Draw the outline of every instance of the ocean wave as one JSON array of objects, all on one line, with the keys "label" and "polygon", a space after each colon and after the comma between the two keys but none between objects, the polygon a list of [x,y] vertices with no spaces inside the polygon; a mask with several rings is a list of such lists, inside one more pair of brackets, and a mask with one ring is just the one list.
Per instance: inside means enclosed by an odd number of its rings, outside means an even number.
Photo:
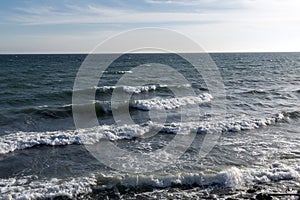
[{"label": "ocean wave", "polygon": [[129,191],[140,191],[140,192],[149,190],[149,188],[156,189],[161,189],[175,187],[190,186],[188,187],[203,186],[201,187],[217,185],[224,187],[234,189],[242,184],[243,179],[242,174],[237,168],[231,168],[233,169],[223,171],[216,174],[193,173],[174,173],[166,174],[136,175],[114,176],[102,174],[97,176],[98,189],[106,190],[117,189],[120,193],[125,193]]},{"label": "ocean wave", "polygon": [[207,93],[203,93],[205,94],[202,94],[197,97],[190,96],[186,97],[179,97],[175,98],[163,99],[158,97],[156,98],[145,100],[139,100],[135,101],[132,107],[142,110],[146,110],[147,111],[155,109],[156,110],[162,110],[164,109],[169,110],[178,108],[186,105],[190,105],[199,104],[211,101],[213,97],[209,94]]},{"label": "ocean wave", "polygon": [[[129,101],[119,102],[118,105],[120,107],[125,107],[129,105],[130,108],[146,111],[153,110],[153,109],[160,110],[166,109],[167,110],[175,109],[184,106],[189,105],[200,104],[205,103],[211,101],[212,97],[209,93],[205,93],[195,97],[170,98],[162,98],[158,97],[150,99]],[[67,104],[60,106],[50,106],[46,105],[24,108],[17,112],[21,113],[42,115],[41,116],[53,118],[63,118],[72,116],[72,110],[73,104]],[[111,101],[95,101],[90,104],[73,105],[84,109],[84,107],[89,107],[94,104],[95,109],[98,114],[112,112]]]},{"label": "ocean wave", "polygon": [[[112,93],[114,89],[120,89],[127,93],[137,94],[151,92],[158,90],[158,91],[163,90],[167,88],[188,88],[192,86],[188,84],[180,85],[162,85],[156,84],[158,85],[152,84],[154,85],[133,86],[121,86],[123,85],[115,86],[96,86],[88,88],[76,90],[71,90],[73,89],[67,90],[67,89],[55,92],[46,92],[41,94],[37,94],[34,98],[41,98],[47,100],[51,99],[56,100],[66,100],[71,98],[73,93],[78,93],[93,92],[101,94],[108,95]],[[22,100],[18,99],[18,100],[11,99],[9,104],[13,104],[18,105],[25,102],[25,103],[31,99],[26,100],[22,99]]]},{"label": "ocean wave", "polygon": [[157,189],[162,189],[175,187],[180,188],[191,188],[195,187],[208,188],[225,188],[232,191],[241,189],[258,184],[264,184],[272,182],[276,182],[286,180],[298,180],[300,177],[300,168],[299,164],[290,165],[282,163],[273,163],[265,167],[244,168],[232,167],[228,168],[216,173],[202,173],[204,172],[197,173],[193,172],[189,173],[179,173],[142,175],[136,175],[112,176],[103,174],[97,177],[97,187],[99,191],[108,190],[117,191],[121,193],[136,192],[142,192]]},{"label": "ocean wave", "polygon": [[113,141],[126,139],[129,140],[135,138],[141,137],[152,130],[160,130],[159,133],[172,134],[187,134],[186,131],[195,131],[199,134],[208,134],[230,132],[237,132],[247,130],[255,129],[285,121],[289,119],[289,114],[280,113],[271,117],[256,119],[247,119],[230,122],[194,122],[172,123],[158,124],[150,121],[142,125],[135,124],[133,125],[125,125],[121,126],[115,125],[102,125],[97,127],[84,129],[74,130],[43,132],[18,132],[5,135],[0,137],[0,154],[4,154],[15,151],[42,145],[58,146],[76,144],[80,145],[85,144],[93,144],[97,143],[101,140],[109,140]]},{"label": "ocean wave", "polygon": [[140,93],[153,91],[161,89],[170,88],[188,88],[192,86],[190,84],[176,85],[165,85],[159,84],[161,85],[153,85],[135,86],[105,86],[97,87],[95,88],[101,91],[111,91],[117,88],[120,89],[124,89],[122,90],[128,93],[140,94],[138,93]]},{"label": "ocean wave", "polygon": [[218,133],[233,132],[237,132],[256,129],[267,126],[271,125],[275,125],[276,123],[283,122],[289,120],[289,113],[278,113],[280,114],[275,114],[274,116],[263,118],[254,118],[234,120],[219,122],[195,122],[175,123],[165,124],[161,130],[161,132],[166,133],[180,133],[181,130],[190,130],[195,131],[199,134],[209,134]]},{"label": "ocean wave", "polygon": [[279,122],[282,122],[288,120],[289,118],[288,114],[284,115],[284,113],[278,113],[280,114],[275,114],[274,116],[263,118],[243,119],[238,120],[229,122],[222,122],[211,124],[206,124],[205,126],[199,127],[197,132],[200,133],[221,132],[240,132],[240,131],[256,129],[262,127],[270,125],[273,125]]},{"label": "ocean wave", "polygon": [[150,85],[146,86],[134,86],[136,87],[130,86],[123,86],[123,90],[128,93],[134,93],[136,94],[144,92],[154,91],[158,88],[157,87],[156,85]]},{"label": "ocean wave", "polygon": [[100,91],[106,92],[107,91],[114,91],[112,90],[119,88],[117,89],[122,89],[124,91],[128,93],[133,93],[138,94],[144,92],[155,91],[157,89],[157,85],[147,85],[143,86],[105,86],[97,87],[96,89]]},{"label": "ocean wave", "polygon": [[156,189],[160,189],[174,187],[198,187],[216,187],[234,190],[240,189],[246,186],[253,185],[259,183],[266,183],[284,180],[296,180],[300,178],[300,167],[298,163],[291,166],[281,163],[274,163],[264,168],[247,168],[243,169],[235,167],[231,167],[215,174],[193,173],[176,173],[160,175],[136,175],[116,176],[102,175],[97,177],[98,189],[108,190],[115,189],[122,193],[127,192],[131,190],[136,191],[142,191],[149,190],[149,188]]},{"label": "ocean wave", "polygon": [[119,71],[103,71],[104,74],[120,74],[133,73],[133,72],[129,70],[125,71],[126,70],[121,70]]},{"label": "ocean wave", "polygon": [[96,180],[93,176],[89,177],[82,177],[63,179],[58,179],[54,178],[49,180],[38,180],[38,177],[34,176],[24,176],[26,177],[18,178],[0,179],[0,199],[21,199],[25,200],[38,199],[52,199],[56,197],[62,197],[62,199],[67,199],[65,198],[71,199],[83,194],[87,194],[92,192],[92,186],[96,184]]},{"label": "ocean wave", "polygon": [[[164,90],[167,88],[187,88],[192,86],[188,84],[184,85],[156,85],[152,84],[154,85],[134,86],[96,86],[88,88],[76,90],[69,89],[68,91],[67,89],[63,90],[54,92],[46,92],[41,94],[37,94],[34,98],[40,98],[48,100],[51,99],[55,100],[59,99],[64,100],[69,99],[71,98],[73,93],[78,93],[93,92],[97,92],[100,94],[108,94],[112,93],[114,89],[122,89],[124,92],[129,93],[137,94],[156,91],[157,90]],[[24,103],[25,102],[24,98],[23,100],[14,100],[12,99],[10,103],[13,104],[18,104],[23,102]]]},{"label": "ocean wave", "polygon": [[89,88],[88,88],[81,90],[76,90],[73,92],[81,92],[87,90],[97,90],[101,92],[101,91],[103,92],[112,91],[117,88],[120,89],[124,89],[122,90],[128,93],[134,93],[136,94],[146,92],[153,91],[161,89],[170,88],[190,88],[191,86],[190,84],[172,85],[154,84],[151,85],[134,86],[124,85],[120,85],[114,86],[116,85],[108,86],[96,86]]},{"label": "ocean wave", "polygon": [[93,128],[84,129],[78,130],[56,131],[48,132],[22,132],[22,131],[3,136],[0,137],[0,154],[5,154],[16,150],[20,150],[37,146],[41,145],[58,146],[68,145],[75,144],[94,144],[102,140],[112,140],[110,141],[125,139],[130,139],[141,136],[149,131],[149,126],[132,125],[130,126],[126,125],[122,126],[112,125],[104,125]]},{"label": "ocean wave", "polygon": [[231,167],[215,173],[193,172],[187,173],[181,172],[143,175],[129,174],[110,175],[106,174],[91,174],[85,177],[81,177],[61,179],[54,178],[46,180],[40,180],[35,176],[27,176],[19,178],[0,179],[0,197],[3,199],[26,199],[65,198],[85,198],[91,196],[108,196],[114,194],[126,194],[132,192],[137,193],[141,193],[158,189],[177,188],[181,188],[185,189],[190,188],[200,187],[204,189],[211,188],[225,188],[230,191],[241,190],[245,189],[257,184],[267,184],[273,182],[288,180],[298,180],[300,177],[300,168],[299,164],[272,163],[264,167],[243,168]]}]

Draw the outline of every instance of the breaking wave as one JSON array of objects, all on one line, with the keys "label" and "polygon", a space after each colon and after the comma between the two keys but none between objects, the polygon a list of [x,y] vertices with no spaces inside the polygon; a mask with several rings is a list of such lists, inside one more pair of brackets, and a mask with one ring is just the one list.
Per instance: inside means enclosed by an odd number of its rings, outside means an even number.
[{"label": "breaking wave", "polygon": [[157,124],[150,121],[142,125],[134,124],[136,125],[125,125],[121,126],[115,125],[102,125],[97,127],[77,130],[56,131],[48,132],[20,132],[12,133],[0,137],[0,154],[4,154],[15,151],[42,145],[58,146],[75,144],[79,145],[84,144],[93,144],[97,143],[101,140],[109,140],[113,141],[120,140],[128,140],[140,137],[152,130],[160,130],[159,133],[174,134],[179,134],[183,133],[186,134],[185,130],[195,130],[199,134],[212,134],[218,132],[237,132],[247,130],[255,129],[266,126],[271,125],[288,120],[290,113],[280,113],[273,116],[259,119],[247,119],[230,122],[195,122],[173,123]]}]

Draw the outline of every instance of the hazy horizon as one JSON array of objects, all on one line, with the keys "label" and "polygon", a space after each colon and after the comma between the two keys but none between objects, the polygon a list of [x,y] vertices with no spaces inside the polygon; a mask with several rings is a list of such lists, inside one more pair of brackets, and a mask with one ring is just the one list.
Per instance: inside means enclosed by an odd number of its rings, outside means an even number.
[{"label": "hazy horizon", "polygon": [[[79,55],[98,54],[124,54],[122,53],[109,53],[111,52],[104,53],[100,53],[80,52],[22,52],[14,53],[10,52],[6,52],[4,53],[0,53],[0,55]],[[251,51],[253,52],[247,51],[207,51],[203,52],[179,52],[177,53],[184,54],[199,54],[203,53],[214,54],[249,54],[254,53],[252,54],[259,53],[267,53],[265,54],[272,53],[278,54],[283,53],[300,53],[300,51],[256,51]],[[154,52],[141,52],[135,53],[128,53],[130,54],[168,54],[170,53]]]}]

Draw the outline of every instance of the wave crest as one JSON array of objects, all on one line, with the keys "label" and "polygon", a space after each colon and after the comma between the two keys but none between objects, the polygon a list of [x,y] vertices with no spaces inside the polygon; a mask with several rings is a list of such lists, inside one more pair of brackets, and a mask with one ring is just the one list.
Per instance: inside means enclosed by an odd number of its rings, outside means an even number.
[{"label": "wave crest", "polygon": [[102,140],[109,140],[113,141],[126,139],[128,140],[141,137],[152,130],[160,130],[159,133],[174,134],[186,134],[186,130],[193,130],[200,134],[212,134],[218,132],[224,133],[225,132],[237,132],[247,130],[255,129],[266,126],[275,124],[279,122],[283,122],[289,119],[288,114],[279,113],[271,117],[256,119],[248,119],[231,122],[218,122],[220,123],[205,122],[201,123],[197,122],[175,123],[157,124],[150,121],[142,125],[134,124],[136,125],[125,125],[121,126],[113,125],[102,125],[97,127],[78,130],[55,131],[49,132],[18,132],[5,135],[0,137],[0,154],[4,154],[18,150],[34,147],[40,145],[45,145],[58,146],[76,144],[94,144]]}]

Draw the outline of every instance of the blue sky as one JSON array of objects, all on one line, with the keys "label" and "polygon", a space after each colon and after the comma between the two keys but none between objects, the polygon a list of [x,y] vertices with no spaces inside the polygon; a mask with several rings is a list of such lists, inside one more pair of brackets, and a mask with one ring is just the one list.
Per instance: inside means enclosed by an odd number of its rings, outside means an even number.
[{"label": "blue sky", "polygon": [[300,0],[294,0],[176,0],[131,0],[127,1],[115,0],[108,1],[96,0],[16,0],[12,1],[0,1],[0,53],[53,53],[76,52],[89,52],[99,43],[107,38],[120,32],[135,28],[154,27],[169,28],[185,34],[197,42],[207,51],[300,51]]}]

